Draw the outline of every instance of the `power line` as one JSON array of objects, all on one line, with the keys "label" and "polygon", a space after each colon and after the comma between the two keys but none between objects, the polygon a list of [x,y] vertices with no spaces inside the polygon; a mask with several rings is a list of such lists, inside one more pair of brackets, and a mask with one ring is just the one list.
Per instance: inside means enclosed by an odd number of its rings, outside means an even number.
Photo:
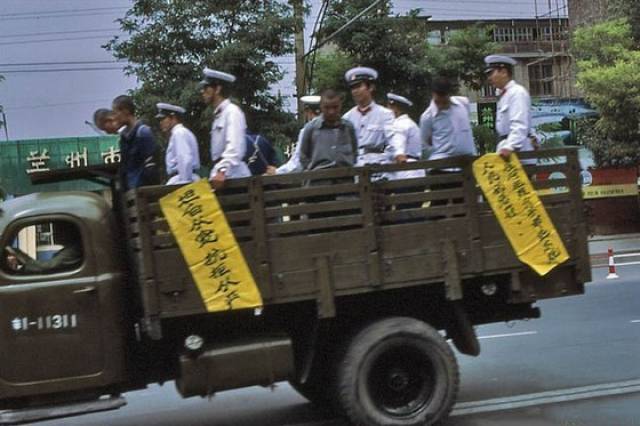
[{"label": "power line", "polygon": [[42,62],[20,63],[0,63],[0,67],[7,66],[32,66],[55,65],[77,65],[100,64],[119,63],[123,63],[123,61],[106,61],[73,61],[51,62]]},{"label": "power line", "polygon": [[58,38],[50,39],[32,40],[28,40],[5,42],[0,42],[0,45],[14,45],[33,44],[49,42],[70,41],[75,41],[95,39],[104,39],[110,36],[92,36],[90,37],[80,37]]},{"label": "power line", "polygon": [[122,71],[124,67],[81,67],[79,68],[70,68],[48,69],[32,69],[10,70],[0,70],[0,74],[15,74],[30,73],[53,72],[64,72],[87,71],[91,71],[114,70],[118,70]]},{"label": "power line", "polygon": [[28,12],[8,13],[4,13],[3,16],[20,16],[33,15],[56,14],[64,13],[81,12],[95,11],[114,10],[127,9],[129,8],[124,6],[122,7],[110,7],[90,8],[72,9],[54,10],[46,11]]},{"label": "power line", "polygon": [[115,31],[119,32],[121,30],[118,28],[111,28],[109,29],[101,29],[85,30],[63,31],[37,32],[39,33],[22,33],[7,35],[0,35],[0,39],[5,38],[28,37],[35,37],[42,36],[67,34],[88,33],[106,32]]},{"label": "power line", "polygon": [[115,11],[111,12],[101,12],[81,13],[61,15],[30,16],[20,17],[0,17],[0,21],[16,21],[20,20],[43,19],[66,18],[76,17],[97,16],[102,16],[113,15]]},{"label": "power line", "polygon": [[14,107],[9,106],[5,106],[5,110],[10,111],[25,110],[36,109],[49,108],[61,106],[92,104],[106,102],[110,102],[112,99],[97,99],[95,100],[78,101],[72,102],[55,103],[40,105],[39,104],[33,105],[21,105]]}]

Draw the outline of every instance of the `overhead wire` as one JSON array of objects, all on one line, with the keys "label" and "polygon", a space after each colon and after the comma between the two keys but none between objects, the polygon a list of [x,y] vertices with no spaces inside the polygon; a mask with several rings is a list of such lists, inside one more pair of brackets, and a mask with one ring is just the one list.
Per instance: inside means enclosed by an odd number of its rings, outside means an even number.
[{"label": "overhead wire", "polygon": [[118,32],[121,30],[118,28],[111,28],[107,29],[92,29],[84,30],[62,31],[54,31],[31,33],[22,33],[12,34],[0,35],[0,39],[6,38],[29,37],[35,37],[55,35],[70,34],[88,33],[107,32]]}]

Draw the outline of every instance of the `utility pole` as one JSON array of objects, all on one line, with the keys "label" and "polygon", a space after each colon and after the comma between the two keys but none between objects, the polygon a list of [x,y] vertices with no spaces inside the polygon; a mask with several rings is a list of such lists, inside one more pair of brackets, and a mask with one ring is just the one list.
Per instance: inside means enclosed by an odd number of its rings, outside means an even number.
[{"label": "utility pole", "polygon": [[298,120],[302,123],[304,119],[302,112],[303,108],[301,97],[306,93],[305,80],[304,35],[304,0],[290,0],[290,3],[293,7],[295,26],[295,55],[296,77],[296,94],[297,102]]}]

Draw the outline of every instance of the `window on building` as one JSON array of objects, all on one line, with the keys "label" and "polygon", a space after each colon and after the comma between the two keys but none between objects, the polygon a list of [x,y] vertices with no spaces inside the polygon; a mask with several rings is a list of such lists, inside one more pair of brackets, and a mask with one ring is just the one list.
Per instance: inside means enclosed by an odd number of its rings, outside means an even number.
[{"label": "window on building", "polygon": [[530,87],[530,92],[532,96],[549,96],[553,95],[553,68],[552,64],[541,63],[533,65],[528,68]]},{"label": "window on building", "polygon": [[515,40],[520,42],[531,41],[534,39],[533,36],[533,28],[529,27],[518,27],[516,28],[515,29]]},{"label": "window on building", "polygon": [[495,42],[513,42],[514,40],[513,28],[509,27],[507,28],[495,28],[493,32],[494,33],[494,37],[493,37]]},{"label": "window on building", "polygon": [[495,89],[489,83],[485,83],[480,89],[479,93],[481,98],[486,98],[495,97]]},{"label": "window on building", "polygon": [[438,45],[442,44],[442,34],[440,30],[434,30],[429,32],[427,35],[427,40],[428,44],[433,45]]},{"label": "window on building", "polygon": [[11,274],[26,275],[39,275],[77,270],[83,262],[83,249],[80,231],[75,224],[64,220],[54,220],[40,223],[28,223],[16,230],[5,244],[1,265],[4,271]]}]

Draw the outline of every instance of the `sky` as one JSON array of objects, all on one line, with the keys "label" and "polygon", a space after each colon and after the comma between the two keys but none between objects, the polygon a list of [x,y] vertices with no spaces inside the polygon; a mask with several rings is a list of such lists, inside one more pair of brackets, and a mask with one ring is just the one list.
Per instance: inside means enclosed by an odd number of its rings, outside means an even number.
[{"label": "sky", "polygon": [[[136,87],[136,78],[124,76],[121,63],[116,63],[111,55],[100,46],[119,33],[119,27],[115,20],[123,15],[132,2],[124,0],[0,0],[0,74],[6,78],[0,85],[0,105],[4,106],[10,140],[62,137],[93,136],[96,132],[84,121],[91,121],[93,111],[101,107],[108,107],[114,97]],[[536,2],[539,16],[549,13],[566,15],[566,0],[394,0],[395,11],[400,14],[419,7],[434,20],[475,19],[511,19],[536,17]],[[274,90],[290,96],[294,89],[292,65],[283,65],[286,72],[284,79]],[[307,33],[309,33],[318,11],[319,0],[311,0],[311,13],[307,18]],[[290,64],[293,58],[283,58],[280,63]],[[0,135],[0,141],[5,139],[4,130]]]}]

